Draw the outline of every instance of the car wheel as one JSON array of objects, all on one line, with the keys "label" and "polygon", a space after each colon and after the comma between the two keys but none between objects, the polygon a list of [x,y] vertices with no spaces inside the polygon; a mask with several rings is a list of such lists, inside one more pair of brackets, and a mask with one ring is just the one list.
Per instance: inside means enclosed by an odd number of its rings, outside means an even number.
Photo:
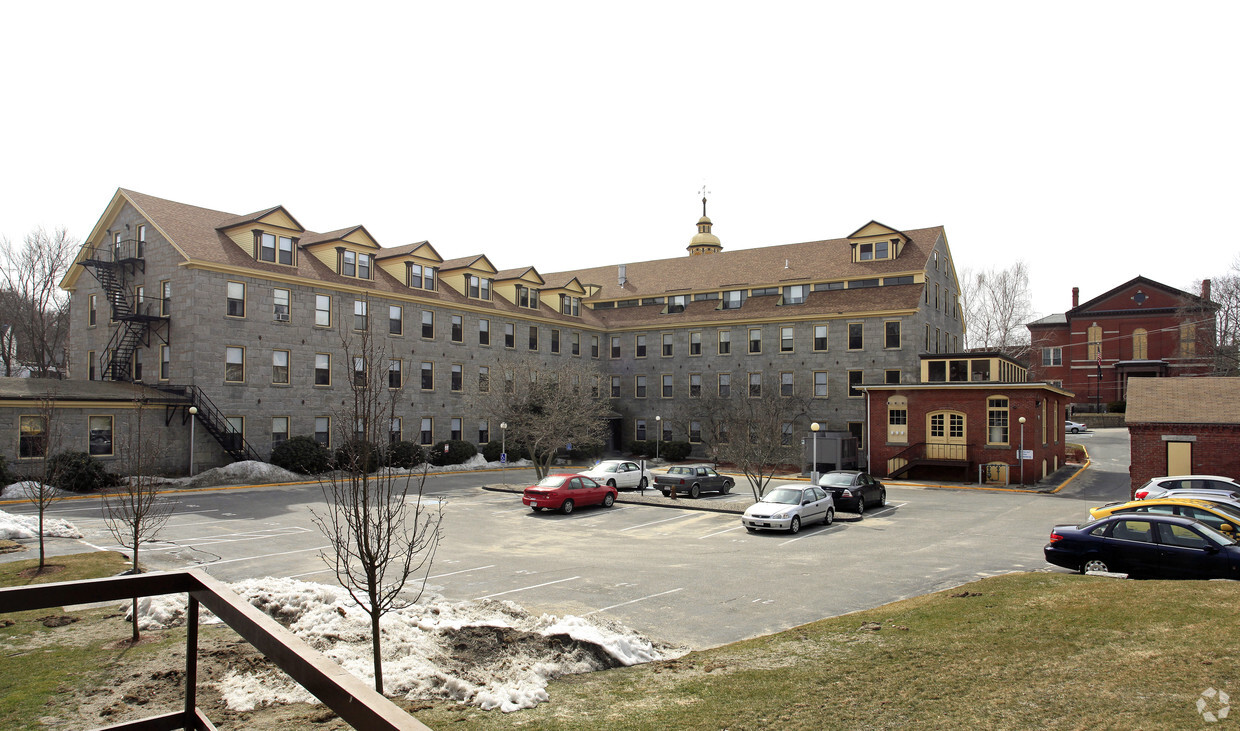
[{"label": "car wheel", "polygon": [[1105,562],[1097,558],[1090,558],[1083,562],[1081,569],[1081,573],[1087,573],[1091,571],[1109,573],[1110,570]]},{"label": "car wheel", "polygon": [[801,522],[799,516],[794,516],[791,521],[789,525],[789,531],[791,534],[795,534],[799,532],[801,526]]},{"label": "car wheel", "polygon": [[877,507],[886,507],[886,499],[885,488],[881,488],[879,492],[879,497],[877,503]]},{"label": "car wheel", "polygon": [[543,510],[543,507],[533,506],[531,508],[533,512],[537,513]]},{"label": "car wheel", "polygon": [[1074,426],[1071,430],[1072,435],[1073,434],[1079,434],[1079,428],[1075,427]]},{"label": "car wheel", "polygon": [[670,492],[668,491],[662,491],[662,494],[664,498],[670,497]]},{"label": "car wheel", "polygon": [[725,481],[722,490],[722,494],[728,494],[732,489],[734,484],[730,479]]},{"label": "car wheel", "polygon": [[859,517],[864,517],[865,511],[865,507],[866,509],[864,498],[862,495],[857,498],[856,512]]},{"label": "car wheel", "polygon": [[643,489],[648,486],[648,479],[643,476],[639,482],[639,488]]},{"label": "car wheel", "polygon": [[571,513],[574,508],[574,502],[570,499],[564,501],[561,507],[561,512],[566,515]]},{"label": "car wheel", "polygon": [[829,526],[833,523],[834,519],[834,508],[828,508],[823,523],[824,527]]},{"label": "car wheel", "polygon": [[700,489],[699,485],[695,484],[690,487],[689,496],[694,499],[698,498],[700,493]]},{"label": "car wheel", "polygon": [[609,508],[613,506],[614,502],[614,495],[609,491],[605,496],[603,501],[603,505],[605,508]]},{"label": "car wheel", "polygon": [[606,484],[609,487],[616,487],[616,484],[614,479],[609,479]]},{"label": "car wheel", "polygon": [[749,526],[746,526],[746,530],[751,533],[755,533],[757,529]]}]

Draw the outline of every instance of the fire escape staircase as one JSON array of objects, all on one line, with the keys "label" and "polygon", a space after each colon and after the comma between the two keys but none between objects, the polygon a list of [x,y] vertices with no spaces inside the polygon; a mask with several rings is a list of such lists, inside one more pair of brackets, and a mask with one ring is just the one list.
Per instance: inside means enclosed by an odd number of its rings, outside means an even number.
[{"label": "fire escape staircase", "polygon": [[[124,241],[115,246],[88,248],[86,257],[80,262],[101,284],[109,303],[112,321],[119,324],[99,360],[100,370],[104,379],[132,383],[134,354],[139,346],[149,346],[152,334],[169,345],[170,324],[163,301],[156,298],[136,303],[126,282],[140,270],[146,272],[138,241]],[[240,433],[232,430],[222,411],[196,386],[158,385],[160,390],[187,397],[185,416],[189,417],[188,406],[196,407],[196,418],[234,460],[263,460]]]},{"label": "fire escape staircase", "polygon": [[913,469],[920,466],[958,467],[964,469],[967,476],[970,464],[968,444],[950,444],[921,442],[909,446],[887,460],[888,477],[893,478],[905,476]]}]

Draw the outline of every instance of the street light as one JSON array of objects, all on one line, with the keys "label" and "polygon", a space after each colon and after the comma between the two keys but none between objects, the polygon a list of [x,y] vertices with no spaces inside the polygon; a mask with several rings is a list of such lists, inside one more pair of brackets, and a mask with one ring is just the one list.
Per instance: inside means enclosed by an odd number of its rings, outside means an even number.
[{"label": "street light", "polygon": [[813,464],[810,473],[812,484],[818,485],[818,465],[816,456],[817,434],[820,428],[820,424],[814,421],[810,426],[813,440],[812,453]]},{"label": "street light", "polygon": [[661,416],[656,414],[656,462],[659,458],[659,449],[661,437],[662,430],[661,425]]},{"label": "street light", "polygon": [[502,421],[500,425],[501,431],[501,470],[505,486],[507,485],[506,480],[506,464],[507,460],[506,449],[506,435],[507,423]]},{"label": "street light", "polygon": [[1020,427],[1020,454],[1018,455],[1020,462],[1020,473],[1021,485],[1024,485],[1024,425],[1026,421],[1025,417],[1021,416],[1018,420]]},{"label": "street light", "polygon": [[195,472],[195,457],[194,450],[196,415],[198,412],[197,406],[189,406],[188,413],[191,418],[191,429],[189,449],[190,453],[190,461],[189,474],[192,478]]}]

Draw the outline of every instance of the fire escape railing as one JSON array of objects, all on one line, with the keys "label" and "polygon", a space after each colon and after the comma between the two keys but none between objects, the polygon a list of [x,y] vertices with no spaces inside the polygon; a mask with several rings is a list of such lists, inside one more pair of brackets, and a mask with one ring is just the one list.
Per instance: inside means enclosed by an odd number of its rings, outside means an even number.
[{"label": "fire escape railing", "polygon": [[160,384],[155,387],[162,391],[185,396],[190,400],[188,406],[194,406],[197,412],[193,417],[216,439],[227,453],[236,461],[247,460],[265,461],[245,438],[243,434],[232,429],[225,414],[199,387],[192,385],[180,385]]}]

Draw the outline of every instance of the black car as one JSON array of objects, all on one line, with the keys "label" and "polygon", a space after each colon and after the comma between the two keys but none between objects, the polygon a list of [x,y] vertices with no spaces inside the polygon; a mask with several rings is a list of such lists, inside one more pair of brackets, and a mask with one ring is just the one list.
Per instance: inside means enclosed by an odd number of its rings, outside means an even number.
[{"label": "black car", "polygon": [[1206,525],[1185,517],[1153,514],[1117,514],[1079,526],[1063,525],[1054,527],[1043,553],[1048,563],[1085,573],[1091,571],[1125,573],[1134,578],[1240,579],[1240,544]]},{"label": "black car", "polygon": [[867,507],[883,507],[886,503],[885,487],[866,472],[858,470],[833,470],[822,475],[819,479],[818,485],[832,494],[836,508],[843,510],[853,512],[863,516]]}]

